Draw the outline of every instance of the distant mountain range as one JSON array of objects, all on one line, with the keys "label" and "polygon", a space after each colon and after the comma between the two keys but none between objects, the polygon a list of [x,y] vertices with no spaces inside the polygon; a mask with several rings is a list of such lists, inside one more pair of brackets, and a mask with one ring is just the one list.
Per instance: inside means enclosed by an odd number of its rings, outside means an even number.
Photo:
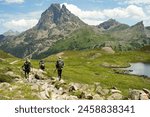
[{"label": "distant mountain range", "polygon": [[18,36],[20,33],[17,31],[13,32],[15,31],[9,30],[8,31],[0,35],[0,41],[4,41],[2,40],[13,38],[14,36]]},{"label": "distant mountain range", "polygon": [[[65,6],[65,5],[56,4],[52,4],[47,10],[43,12],[39,21],[37,25],[30,29],[14,37],[6,39],[2,39],[5,37],[1,36],[0,37],[0,49],[1,49],[14,55],[18,57],[24,57],[29,56],[33,58],[42,58],[52,54],[66,50],[78,50],[94,48],[100,48],[105,46],[109,46],[116,50],[120,50],[122,51],[138,49],[148,45],[150,45],[150,27],[144,27],[143,23],[142,21],[132,26],[130,26],[126,24],[119,23],[119,22],[113,19],[109,19],[108,21],[104,22],[97,26],[90,26],[86,24],[76,16],[69,11]],[[7,37],[7,33],[4,35]]]}]

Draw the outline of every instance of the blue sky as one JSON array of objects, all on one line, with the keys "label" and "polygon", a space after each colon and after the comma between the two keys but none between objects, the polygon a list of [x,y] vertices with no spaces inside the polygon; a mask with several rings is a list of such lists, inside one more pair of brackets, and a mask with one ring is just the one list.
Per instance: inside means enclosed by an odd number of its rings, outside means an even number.
[{"label": "blue sky", "polygon": [[149,26],[150,26],[150,0],[0,0],[0,34],[5,32],[10,29],[15,31],[19,31],[21,32],[26,30],[34,26],[38,21],[42,12],[44,12],[52,3],[56,3],[65,4],[68,9],[88,24],[92,25],[96,25],[111,18],[116,19],[116,20],[126,24],[133,25],[138,22],[142,20],[144,21],[144,25]]}]

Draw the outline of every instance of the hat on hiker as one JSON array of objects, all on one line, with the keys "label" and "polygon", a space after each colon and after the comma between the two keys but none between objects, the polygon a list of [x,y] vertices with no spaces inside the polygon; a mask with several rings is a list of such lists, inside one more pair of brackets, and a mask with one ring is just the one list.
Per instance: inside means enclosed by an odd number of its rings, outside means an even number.
[{"label": "hat on hiker", "polygon": [[26,62],[30,62],[29,58],[26,58]]},{"label": "hat on hiker", "polygon": [[57,57],[60,59],[61,59],[61,56]]}]

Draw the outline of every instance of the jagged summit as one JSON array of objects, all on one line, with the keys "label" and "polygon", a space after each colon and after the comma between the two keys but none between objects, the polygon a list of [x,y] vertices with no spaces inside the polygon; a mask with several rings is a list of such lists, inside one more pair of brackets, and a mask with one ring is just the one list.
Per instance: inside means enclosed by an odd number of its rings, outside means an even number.
[{"label": "jagged summit", "polygon": [[41,17],[36,27],[39,29],[48,29],[53,26],[54,27],[56,25],[61,25],[66,23],[70,23],[71,25],[71,22],[74,26],[74,24],[79,25],[84,23],[78,18],[78,17],[73,14],[67,9],[65,5],[62,5],[62,6],[59,4],[52,4],[46,11],[42,13]]},{"label": "jagged summit", "polygon": [[[12,40],[8,40],[1,45],[0,46],[2,49],[18,57],[20,57],[31,56],[29,57],[35,56],[41,53],[46,51],[57,41],[63,39],[74,31],[86,25],[86,24],[68,10],[65,5],[56,4],[52,4],[50,7],[43,12],[39,21],[37,25],[30,29],[24,32],[17,36],[13,39]],[[8,41],[9,44],[7,44],[7,41]],[[6,43],[6,47],[5,45]],[[16,52],[17,50],[17,54]]]},{"label": "jagged summit", "polygon": [[144,26],[143,21],[141,21],[137,23],[130,28],[134,28],[136,30],[142,31],[143,32],[145,27]]}]

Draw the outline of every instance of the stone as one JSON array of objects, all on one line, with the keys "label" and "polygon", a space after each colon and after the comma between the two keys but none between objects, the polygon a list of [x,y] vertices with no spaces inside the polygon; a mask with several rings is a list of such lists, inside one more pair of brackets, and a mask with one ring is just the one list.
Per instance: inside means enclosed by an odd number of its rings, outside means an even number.
[{"label": "stone", "polygon": [[38,91],[39,90],[39,86],[36,84],[35,84],[31,86],[31,90],[35,90]]},{"label": "stone", "polygon": [[0,89],[7,89],[12,86],[8,83],[4,82],[2,83],[0,83]]},{"label": "stone", "polygon": [[150,94],[150,90],[149,90],[145,88],[143,88],[143,90],[146,94]]},{"label": "stone", "polygon": [[144,93],[144,91],[140,90],[132,89],[134,90],[129,90],[129,98],[131,98],[131,100],[139,100],[140,98],[140,94]]},{"label": "stone", "polygon": [[117,87],[113,86],[112,89],[117,90]]},{"label": "stone", "polygon": [[82,85],[83,84],[77,83],[70,83],[69,86],[74,86],[74,87],[76,90],[81,89]]},{"label": "stone", "polygon": [[100,86],[99,86],[95,87],[95,89],[96,93],[101,94],[102,90],[102,87]]},{"label": "stone", "polygon": [[101,89],[103,90],[99,90],[97,93],[103,96],[108,95],[110,91],[108,90],[110,89]]},{"label": "stone", "polygon": [[56,77],[50,77],[50,80],[56,80]]},{"label": "stone", "polygon": [[56,100],[59,96],[59,95],[53,92],[51,92],[51,98],[52,100]]},{"label": "stone", "polygon": [[149,100],[148,93],[147,95],[144,91],[143,93],[140,93],[139,99],[142,100]]},{"label": "stone", "polygon": [[35,79],[42,79],[42,77],[37,74],[34,75]]},{"label": "stone", "polygon": [[102,50],[107,53],[110,54],[114,54],[116,52],[110,47],[103,47]]},{"label": "stone", "polygon": [[15,78],[20,78],[22,77],[13,73],[15,72],[9,71],[4,74],[12,77]]},{"label": "stone", "polygon": [[74,86],[70,86],[69,88],[69,92],[72,92],[76,90]]},{"label": "stone", "polygon": [[94,97],[90,94],[86,94],[88,95],[85,95],[85,98],[89,100],[92,100],[93,98]]},{"label": "stone", "polygon": [[40,89],[42,90],[46,90],[49,86],[46,82],[44,85],[42,85]]},{"label": "stone", "polygon": [[66,100],[78,100],[77,96],[68,96],[67,95]]},{"label": "stone", "polygon": [[47,89],[46,88],[45,93],[46,97],[49,98],[51,97],[51,92]]},{"label": "stone", "polygon": [[80,90],[83,91],[91,91],[93,88],[93,92],[95,87],[91,85],[85,84],[84,84],[82,85],[81,86]]},{"label": "stone", "polygon": [[93,97],[93,100],[104,100],[104,98],[97,94],[96,93]]},{"label": "stone", "polygon": [[39,98],[42,100],[47,100],[48,98],[45,93],[45,91],[43,91],[39,93]]},{"label": "stone", "polygon": [[120,90],[112,89],[111,88],[110,93],[121,93],[121,91]]},{"label": "stone", "polygon": [[122,100],[123,99],[123,95],[119,93],[115,93],[111,95],[106,99],[109,100]]}]

